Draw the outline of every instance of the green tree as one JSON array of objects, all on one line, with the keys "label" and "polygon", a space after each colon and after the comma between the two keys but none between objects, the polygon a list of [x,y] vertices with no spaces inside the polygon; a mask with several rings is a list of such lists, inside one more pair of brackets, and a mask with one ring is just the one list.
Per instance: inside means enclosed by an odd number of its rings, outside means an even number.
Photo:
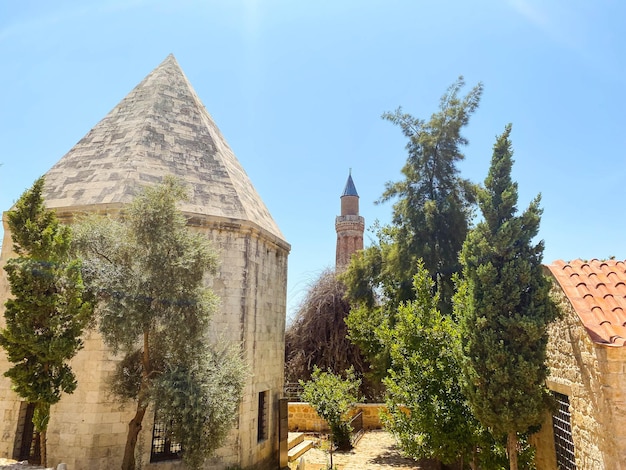
[{"label": "green tree", "polygon": [[13,388],[22,398],[35,405],[33,423],[40,437],[41,463],[46,466],[46,434],[50,413],[50,407],[61,399],[62,393],[72,394],[78,384],[68,362],[83,346],[81,336],[91,317],[93,309],[86,295],[81,275],[81,262],[70,257],[71,232],[69,227],[60,223],[54,212],[45,208],[42,193],[45,181],[42,176],[21,196],[7,218],[13,241],[13,249],[17,257],[9,259],[5,267],[12,296],[5,304],[6,327],[0,331],[0,344],[6,351],[10,362],[15,364],[3,374],[11,380]]},{"label": "green tree", "polygon": [[242,395],[244,379],[248,374],[247,368],[241,359],[239,348],[222,342],[201,349],[192,364],[171,365],[163,368],[162,374],[154,383],[150,394],[151,400],[158,405],[158,420],[168,424],[168,430],[173,441],[180,443],[183,450],[183,459],[187,467],[194,469],[200,469],[206,457],[214,453],[224,441],[233,424]]},{"label": "green tree", "polygon": [[353,369],[348,369],[345,373],[347,378],[343,379],[340,375],[335,374],[330,370],[325,372],[314,365],[311,382],[299,381],[304,388],[302,399],[310,403],[320,417],[328,423],[331,433],[332,441],[337,445],[339,449],[346,450],[351,448],[351,429],[348,418],[349,413],[359,401],[359,392],[360,380],[356,378]]},{"label": "green tree", "polygon": [[458,254],[467,235],[475,199],[475,188],[469,181],[460,177],[457,164],[465,158],[460,148],[468,143],[461,132],[478,106],[482,92],[482,85],[478,84],[463,97],[458,94],[465,83],[460,77],[441,98],[439,110],[427,120],[416,118],[399,109],[382,117],[399,126],[408,140],[406,147],[409,156],[402,171],[404,180],[388,183],[379,203],[395,199],[391,225],[377,228],[378,243],[355,256],[342,278],[347,287],[347,294],[353,307],[348,320],[350,336],[360,347],[380,374],[384,374],[389,357],[385,348],[371,332],[387,320],[393,324],[394,315],[401,302],[414,299],[413,278],[417,271],[417,259],[422,259],[434,282],[434,286],[440,293],[440,310],[445,314],[452,313],[451,300],[454,289],[452,277],[460,269]]},{"label": "green tree", "polygon": [[465,393],[476,417],[497,436],[506,435],[510,469],[517,469],[518,433],[524,433],[532,426],[539,424],[548,403],[548,397],[545,383],[547,368],[545,364],[548,324],[556,318],[557,312],[549,297],[549,283],[542,273],[543,241],[534,244],[533,240],[538,233],[541,215],[540,196],[536,197],[521,215],[517,215],[518,192],[516,183],[511,180],[512,152],[509,136],[512,128],[509,124],[495,143],[490,169],[485,182],[485,188],[479,192],[479,204],[484,220],[473,229],[464,244],[461,254],[463,269],[455,300],[455,309],[460,320]]},{"label": "green tree", "polygon": [[457,354],[458,336],[456,326],[449,316],[442,315],[438,309],[439,293],[433,294],[433,281],[420,260],[417,273],[414,277],[415,299],[400,306],[393,327],[386,327],[380,332],[385,343],[390,345],[391,365],[388,376],[384,380],[387,390],[388,411],[384,417],[385,426],[396,436],[404,452],[417,459],[434,458],[446,464],[461,461],[471,461],[480,439],[480,426],[473,416],[458,384],[459,363]]},{"label": "green tree", "polygon": [[119,397],[136,401],[136,412],[129,425],[122,470],[135,469],[135,448],[142,421],[149,405],[154,403],[159,419],[170,426],[170,436],[184,446],[183,458],[191,468],[198,468],[207,456],[220,445],[232,425],[245,380],[244,367],[237,349],[215,347],[208,342],[210,318],[216,307],[217,298],[204,284],[207,275],[217,270],[217,256],[204,235],[187,230],[185,217],[176,207],[176,203],[187,196],[181,181],[167,177],[162,184],[145,188],[128,207],[120,221],[97,217],[84,220],[77,228],[77,245],[84,259],[86,278],[98,299],[99,329],[106,344],[123,357],[112,380],[112,389]]}]

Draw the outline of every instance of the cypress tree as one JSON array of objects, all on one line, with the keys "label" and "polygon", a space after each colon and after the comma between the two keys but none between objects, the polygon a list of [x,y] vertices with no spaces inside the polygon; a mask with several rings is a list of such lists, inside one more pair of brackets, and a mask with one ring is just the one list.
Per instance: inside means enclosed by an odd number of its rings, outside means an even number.
[{"label": "cypress tree", "polygon": [[0,331],[0,345],[6,350],[9,361],[14,365],[3,374],[11,380],[13,388],[22,398],[35,405],[33,423],[40,437],[41,463],[46,466],[46,432],[50,416],[50,407],[61,399],[62,393],[72,393],[76,388],[77,382],[68,362],[83,346],[81,336],[91,317],[93,309],[87,298],[82,279],[80,261],[70,257],[71,232],[69,227],[60,223],[54,212],[45,208],[43,197],[44,178],[42,176],[20,197],[13,210],[9,211],[7,218],[13,241],[13,250],[18,256],[9,260],[5,266],[12,296],[5,304],[6,327]]},{"label": "cypress tree", "polygon": [[513,159],[510,139],[511,124],[495,142],[490,169],[485,182],[485,188],[478,193],[479,205],[484,219],[470,233],[463,246],[460,257],[463,269],[455,300],[455,310],[460,322],[465,393],[476,417],[497,436],[506,436],[510,468],[517,470],[517,445],[518,433],[524,433],[532,426],[540,423],[542,414],[549,401],[545,381],[548,372],[545,364],[548,324],[556,318],[556,310],[549,297],[549,283],[542,273],[543,240],[535,244],[533,240],[538,233],[541,215],[540,196],[536,197],[521,215],[517,215],[518,188],[511,178]]}]

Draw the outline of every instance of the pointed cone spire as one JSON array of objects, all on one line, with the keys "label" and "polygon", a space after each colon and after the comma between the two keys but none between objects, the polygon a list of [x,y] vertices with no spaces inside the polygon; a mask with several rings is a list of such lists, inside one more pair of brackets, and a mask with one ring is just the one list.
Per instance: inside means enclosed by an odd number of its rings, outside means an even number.
[{"label": "pointed cone spire", "polygon": [[117,205],[129,203],[142,186],[160,181],[166,175],[175,175],[189,184],[190,199],[179,206],[184,212],[250,221],[282,239],[281,232],[254,188],[244,170],[191,86],[174,57],[170,55],[138,85],[99,123],[46,173],[46,206],[53,208],[99,205]]},{"label": "pointed cone spire", "polygon": [[351,176],[351,168],[349,174],[343,193],[341,197],[348,196],[354,196],[359,197],[355,186]]}]

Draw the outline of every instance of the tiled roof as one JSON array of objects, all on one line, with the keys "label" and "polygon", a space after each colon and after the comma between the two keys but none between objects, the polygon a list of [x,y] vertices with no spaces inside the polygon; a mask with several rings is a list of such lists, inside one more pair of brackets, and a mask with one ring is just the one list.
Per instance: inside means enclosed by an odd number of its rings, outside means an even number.
[{"label": "tiled roof", "polygon": [[178,176],[188,184],[191,198],[178,206],[186,213],[221,217],[253,222],[279,238],[284,239],[277,225],[259,196],[243,168],[193,89],[174,57],[170,55],[138,85],[103,119],[46,173],[46,188],[44,194],[48,207],[55,208],[129,203],[142,186],[160,181],[166,175]]},{"label": "tiled roof", "polygon": [[597,343],[615,346],[624,346],[626,342],[626,265],[624,261],[612,260],[602,261],[594,259],[589,261],[577,260],[566,262],[559,260],[547,266],[554,276],[581,320],[592,340]]},{"label": "tiled roof", "polygon": [[358,197],[358,194],[350,173],[344,189],[343,193],[341,197],[348,196],[354,196]]}]

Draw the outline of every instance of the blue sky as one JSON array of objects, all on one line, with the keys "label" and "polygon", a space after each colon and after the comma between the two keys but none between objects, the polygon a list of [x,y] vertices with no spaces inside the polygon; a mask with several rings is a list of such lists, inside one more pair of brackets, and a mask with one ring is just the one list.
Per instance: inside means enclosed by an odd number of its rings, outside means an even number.
[{"label": "blue sky", "polygon": [[[436,110],[440,95],[461,74],[469,87],[482,80],[485,87],[483,99],[464,134],[469,140],[461,173],[477,182],[484,180],[496,135],[511,121],[515,163],[512,175],[519,185],[521,210],[540,192],[544,211],[540,234],[546,245],[544,260],[625,257],[624,181],[626,172],[625,89],[626,81],[626,4],[618,0],[478,0],[474,1],[370,0],[173,0],[31,1],[0,2],[0,143],[0,210],[7,210],[23,191],[54,164],[165,57],[172,52],[249,175],[292,248],[289,260],[288,311],[291,315],[307,286],[324,268],[334,266],[335,244],[334,217],[339,214],[340,197],[350,168],[360,196],[361,213],[369,226],[377,219],[384,223],[390,219],[391,204],[375,205],[387,181],[399,180],[406,155],[401,131],[379,116],[400,106],[407,112],[425,119]],[[366,246],[373,235],[366,230]]]}]

